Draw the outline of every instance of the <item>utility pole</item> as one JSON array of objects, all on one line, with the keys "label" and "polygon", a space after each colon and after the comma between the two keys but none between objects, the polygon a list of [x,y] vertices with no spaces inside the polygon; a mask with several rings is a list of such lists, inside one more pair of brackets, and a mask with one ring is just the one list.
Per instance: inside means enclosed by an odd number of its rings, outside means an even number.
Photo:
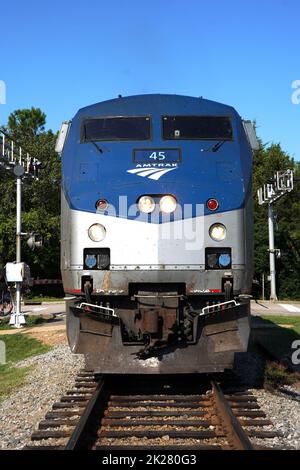
[{"label": "utility pole", "polygon": [[273,178],[266,184],[257,191],[260,206],[266,203],[268,204],[268,219],[269,241],[269,250],[270,276],[270,301],[277,301],[276,286],[276,276],[275,257],[280,257],[280,250],[275,248],[274,243],[274,217],[273,206],[274,202],[288,192],[293,191],[293,171],[289,169],[290,170],[276,172]]}]

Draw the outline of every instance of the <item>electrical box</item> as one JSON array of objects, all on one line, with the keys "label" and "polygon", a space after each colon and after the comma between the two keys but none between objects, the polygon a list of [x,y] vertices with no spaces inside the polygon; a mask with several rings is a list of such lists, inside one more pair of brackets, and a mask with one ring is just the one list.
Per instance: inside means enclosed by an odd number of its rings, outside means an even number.
[{"label": "electrical box", "polygon": [[24,278],[25,272],[25,264],[26,263],[23,262],[19,263],[7,263],[5,267],[5,275],[7,282],[22,282]]}]

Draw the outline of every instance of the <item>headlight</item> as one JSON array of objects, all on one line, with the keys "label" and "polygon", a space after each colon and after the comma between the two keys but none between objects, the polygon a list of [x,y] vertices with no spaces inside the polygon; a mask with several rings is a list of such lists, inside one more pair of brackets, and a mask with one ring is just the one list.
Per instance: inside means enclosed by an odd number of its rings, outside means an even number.
[{"label": "headlight", "polygon": [[209,234],[212,239],[216,241],[221,241],[225,239],[226,235],[226,227],[222,224],[216,223],[211,226],[209,230]]},{"label": "headlight", "polygon": [[100,242],[101,241],[105,238],[106,234],[106,230],[104,226],[100,224],[94,224],[90,226],[88,230],[88,235],[91,240],[96,242]]},{"label": "headlight", "polygon": [[163,196],[160,201],[160,210],[165,213],[170,213],[174,212],[177,206],[177,203],[176,198],[170,195],[165,195],[167,196]]},{"label": "headlight", "polygon": [[139,199],[138,204],[138,210],[139,208],[140,212],[147,213],[152,213],[155,208],[155,203],[152,197],[148,196],[143,196]]}]

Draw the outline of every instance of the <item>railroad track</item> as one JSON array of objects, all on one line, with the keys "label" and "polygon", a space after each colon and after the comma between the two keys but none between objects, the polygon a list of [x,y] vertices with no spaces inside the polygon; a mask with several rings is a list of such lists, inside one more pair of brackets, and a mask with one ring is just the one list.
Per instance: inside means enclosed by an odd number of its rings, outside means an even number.
[{"label": "railroad track", "polygon": [[268,447],[255,445],[250,439],[254,438],[266,439],[277,437],[279,432],[269,429],[272,424],[260,408],[253,394],[230,382],[220,384],[215,379],[200,381],[197,377],[178,382],[178,378],[143,377],[141,384],[137,383],[139,379],[130,377],[122,378],[95,377],[92,372],[84,370],[80,372],[76,379],[74,388],[66,393],[58,403],[54,403],[51,410],[39,424],[39,430],[33,433],[31,437],[32,443],[23,449],[50,450],[74,450],[78,449],[115,450],[203,450],[254,450]]}]

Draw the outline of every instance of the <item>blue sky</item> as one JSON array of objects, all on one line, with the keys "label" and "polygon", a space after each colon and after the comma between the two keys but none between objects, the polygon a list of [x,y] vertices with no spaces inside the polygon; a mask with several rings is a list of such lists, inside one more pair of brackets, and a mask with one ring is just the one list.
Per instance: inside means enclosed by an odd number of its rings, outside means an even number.
[{"label": "blue sky", "polygon": [[264,142],[281,142],[283,149],[300,161],[300,106],[292,103],[292,82],[300,79],[300,29],[299,25],[300,5],[299,0],[211,0],[123,0],[86,0],[82,2],[67,0],[54,0],[41,2],[36,0],[12,0],[1,5],[1,44],[0,77],[6,84],[6,104],[0,104],[0,124],[5,123],[10,112],[16,109],[34,106],[39,107],[47,114],[47,127],[57,130],[62,120],[71,118],[79,108],[89,104],[123,95],[147,93],[172,93],[199,96],[233,105],[244,118],[256,119],[259,133]]}]

